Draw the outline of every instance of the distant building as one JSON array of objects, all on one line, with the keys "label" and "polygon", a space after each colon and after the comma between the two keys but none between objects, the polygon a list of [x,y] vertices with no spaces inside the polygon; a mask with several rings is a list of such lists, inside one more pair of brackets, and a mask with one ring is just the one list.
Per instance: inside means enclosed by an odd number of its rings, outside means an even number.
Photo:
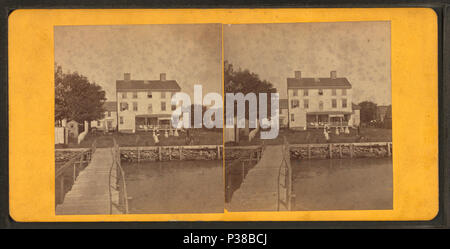
[{"label": "distant building", "polygon": [[352,126],[349,122],[353,113],[352,106],[352,86],[346,78],[338,78],[335,70],[330,72],[330,77],[326,78],[303,78],[300,71],[295,71],[295,78],[287,78],[287,84],[288,98],[289,128],[294,129],[320,128],[327,124],[331,127]]},{"label": "distant building", "polygon": [[280,128],[284,128],[288,127],[289,123],[289,104],[288,99],[280,99],[279,102],[279,116],[280,122],[279,120]]},{"label": "distant building", "polygon": [[381,121],[382,122],[383,122],[385,118],[388,113],[389,112],[390,112],[391,107],[390,105],[388,106],[377,106],[376,116],[377,120]]},{"label": "distant building", "polygon": [[108,101],[104,103],[103,107],[105,110],[103,119],[94,121],[91,121],[91,128],[94,128],[100,130],[108,131],[112,131],[116,129],[117,125],[117,102],[113,101]]},{"label": "distant building", "polygon": [[116,80],[116,87],[118,118],[118,130],[122,132],[126,132],[147,131],[155,128],[162,129],[169,129],[171,125],[171,115],[176,106],[171,106],[171,97],[182,89],[175,80],[166,80],[166,74],[161,72],[159,80],[131,80],[131,75],[125,72],[123,80]]}]

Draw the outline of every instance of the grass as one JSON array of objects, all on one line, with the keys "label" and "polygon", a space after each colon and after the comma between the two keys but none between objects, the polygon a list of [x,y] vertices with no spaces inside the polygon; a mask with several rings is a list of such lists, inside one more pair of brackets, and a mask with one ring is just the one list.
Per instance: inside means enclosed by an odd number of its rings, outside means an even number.
[{"label": "grass", "polygon": [[[111,133],[107,134],[99,133],[95,134],[89,133],[83,141],[79,144],[55,145],[56,149],[63,148],[89,148],[96,139],[96,147],[100,148],[113,147],[113,137],[116,139],[120,146],[124,147],[131,146],[129,147],[138,146],[153,146],[155,145],[152,132],[138,132],[133,134],[125,133]],[[194,142],[190,145],[221,145],[223,140],[222,133],[220,130],[191,129],[191,136]],[[159,145],[161,146],[174,145],[172,146],[187,145],[186,132],[180,132],[178,137],[172,136],[164,137],[164,132],[161,132],[159,137]]]},{"label": "grass", "polygon": [[[258,145],[263,143],[268,145],[281,144],[283,143],[283,136],[287,139],[290,144],[310,144],[327,143],[323,133],[323,129],[312,129],[304,131],[294,131],[286,129],[281,129],[276,139],[264,140],[260,139],[260,134],[257,134],[255,138],[250,142],[248,141],[248,137],[241,134],[239,144],[229,144],[232,145],[242,146],[249,145]],[[360,128],[360,134],[358,135],[356,129],[350,129],[350,134],[345,134],[335,135],[335,130],[331,128],[330,138],[329,143],[341,143],[364,142],[388,142],[392,141],[392,129],[376,128]]]}]

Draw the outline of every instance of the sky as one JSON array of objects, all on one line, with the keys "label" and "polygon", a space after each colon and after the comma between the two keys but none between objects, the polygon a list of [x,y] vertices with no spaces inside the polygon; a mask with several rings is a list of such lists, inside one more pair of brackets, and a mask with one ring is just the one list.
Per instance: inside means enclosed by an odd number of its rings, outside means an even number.
[{"label": "sky", "polygon": [[190,24],[174,25],[126,25],[104,26],[55,26],[54,34],[55,63],[61,65],[64,72],[77,72],[87,77],[90,81],[102,86],[105,91],[108,100],[115,100],[115,81],[123,79],[125,73],[131,73],[131,80],[158,80],[161,73],[166,73],[166,80],[176,80],[180,86],[182,92],[189,93],[193,102],[193,90],[194,84],[201,84],[203,88],[203,95],[212,92],[222,93],[222,33],[220,24]]},{"label": "sky", "polygon": [[353,91],[353,102],[357,103],[367,100],[372,101],[380,105],[390,105],[391,101],[390,22],[384,21],[380,22],[352,22],[318,23],[264,24],[242,24],[224,25],[224,58],[236,68],[247,69],[257,74],[263,79],[271,81],[280,94],[280,98],[286,98],[286,78],[294,76],[294,70],[302,71],[302,77],[330,77],[330,71],[336,70],[338,77],[346,77],[352,85]]}]

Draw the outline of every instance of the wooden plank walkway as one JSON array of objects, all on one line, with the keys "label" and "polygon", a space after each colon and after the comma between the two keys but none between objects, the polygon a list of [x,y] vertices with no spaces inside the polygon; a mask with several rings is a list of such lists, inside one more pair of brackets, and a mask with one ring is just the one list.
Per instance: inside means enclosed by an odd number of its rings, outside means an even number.
[{"label": "wooden plank walkway", "polygon": [[[113,161],[113,157],[111,148],[97,148],[92,156],[91,162],[89,164],[85,169],[81,171],[70,191],[66,195],[62,204],[58,205],[56,208],[56,214],[61,215],[110,214],[110,171]],[[112,200],[117,203],[118,197],[118,191],[111,189]],[[111,182],[115,180],[116,174],[115,168],[113,168],[112,173]],[[113,213],[120,213],[113,205]]]},{"label": "wooden plank walkway", "polygon": [[248,173],[240,187],[234,192],[228,209],[235,212],[244,211],[277,211],[278,199],[278,184],[279,186],[278,178],[280,166],[283,160],[283,145],[273,145],[271,146],[267,146],[263,152],[260,160]]}]

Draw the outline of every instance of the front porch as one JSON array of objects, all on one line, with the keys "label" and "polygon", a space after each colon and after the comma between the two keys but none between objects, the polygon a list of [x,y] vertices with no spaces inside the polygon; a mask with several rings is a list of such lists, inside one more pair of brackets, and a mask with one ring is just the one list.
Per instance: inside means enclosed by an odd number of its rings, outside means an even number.
[{"label": "front porch", "polygon": [[349,127],[350,113],[308,113],[306,117],[307,123],[307,128],[311,129],[312,128],[317,128],[315,129],[326,127],[324,126],[333,127]]},{"label": "front porch", "polygon": [[170,130],[174,128],[171,125],[171,115],[169,114],[150,114],[148,115],[136,115],[135,120],[135,130],[138,131],[152,131],[156,129],[159,130]]}]

